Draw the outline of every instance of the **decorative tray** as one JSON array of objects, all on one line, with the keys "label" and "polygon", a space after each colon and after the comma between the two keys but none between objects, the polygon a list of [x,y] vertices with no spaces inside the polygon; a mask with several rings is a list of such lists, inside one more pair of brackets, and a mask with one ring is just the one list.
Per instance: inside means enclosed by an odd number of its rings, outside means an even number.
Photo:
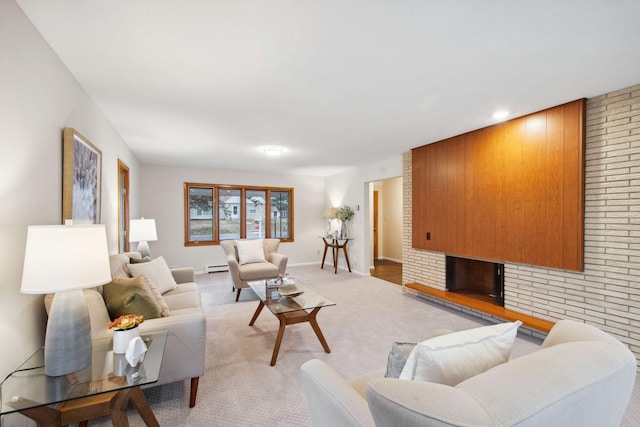
[{"label": "decorative tray", "polygon": [[283,285],[278,288],[278,292],[281,296],[286,297],[295,297],[305,292],[303,291],[294,284],[286,284],[284,285]]}]

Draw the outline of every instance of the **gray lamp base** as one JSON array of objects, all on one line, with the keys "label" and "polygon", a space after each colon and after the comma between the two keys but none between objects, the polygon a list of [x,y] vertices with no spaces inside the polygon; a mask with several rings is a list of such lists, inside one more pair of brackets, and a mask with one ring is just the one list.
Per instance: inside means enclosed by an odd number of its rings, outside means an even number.
[{"label": "gray lamp base", "polygon": [[150,257],[150,251],[149,246],[147,241],[139,241],[138,244],[137,248],[137,252],[139,252],[143,258],[146,257]]},{"label": "gray lamp base", "polygon": [[82,289],[56,293],[52,302],[47,323],[45,342],[45,374],[49,376],[59,376],[79,371],[91,364],[92,348],[90,317]]}]

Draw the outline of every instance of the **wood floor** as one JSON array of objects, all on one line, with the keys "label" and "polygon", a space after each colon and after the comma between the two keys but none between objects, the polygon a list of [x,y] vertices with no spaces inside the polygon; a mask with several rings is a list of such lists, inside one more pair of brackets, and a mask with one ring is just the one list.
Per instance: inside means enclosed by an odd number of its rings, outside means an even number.
[{"label": "wood floor", "polygon": [[374,262],[375,267],[370,270],[370,275],[402,286],[402,264],[387,261],[382,263]]}]

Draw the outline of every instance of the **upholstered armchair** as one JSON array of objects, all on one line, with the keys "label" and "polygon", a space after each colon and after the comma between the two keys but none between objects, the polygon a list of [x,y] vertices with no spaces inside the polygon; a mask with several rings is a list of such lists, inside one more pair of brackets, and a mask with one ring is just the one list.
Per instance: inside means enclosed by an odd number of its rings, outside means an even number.
[{"label": "upholstered armchair", "polygon": [[222,241],[221,245],[225,251],[227,256],[227,262],[233,283],[233,290],[237,290],[236,301],[238,301],[242,289],[248,287],[247,282],[274,278],[285,274],[288,258],[287,256],[276,252],[280,243],[280,239],[243,239],[239,240],[230,240]]}]

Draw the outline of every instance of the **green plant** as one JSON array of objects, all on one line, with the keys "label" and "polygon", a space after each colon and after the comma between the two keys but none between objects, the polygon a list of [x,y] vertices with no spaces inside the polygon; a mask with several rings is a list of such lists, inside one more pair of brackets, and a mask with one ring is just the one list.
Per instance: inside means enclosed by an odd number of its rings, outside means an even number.
[{"label": "green plant", "polygon": [[340,221],[345,222],[346,222],[352,219],[355,213],[354,212],[349,206],[344,206],[340,208],[339,208],[337,213],[337,217]]}]

